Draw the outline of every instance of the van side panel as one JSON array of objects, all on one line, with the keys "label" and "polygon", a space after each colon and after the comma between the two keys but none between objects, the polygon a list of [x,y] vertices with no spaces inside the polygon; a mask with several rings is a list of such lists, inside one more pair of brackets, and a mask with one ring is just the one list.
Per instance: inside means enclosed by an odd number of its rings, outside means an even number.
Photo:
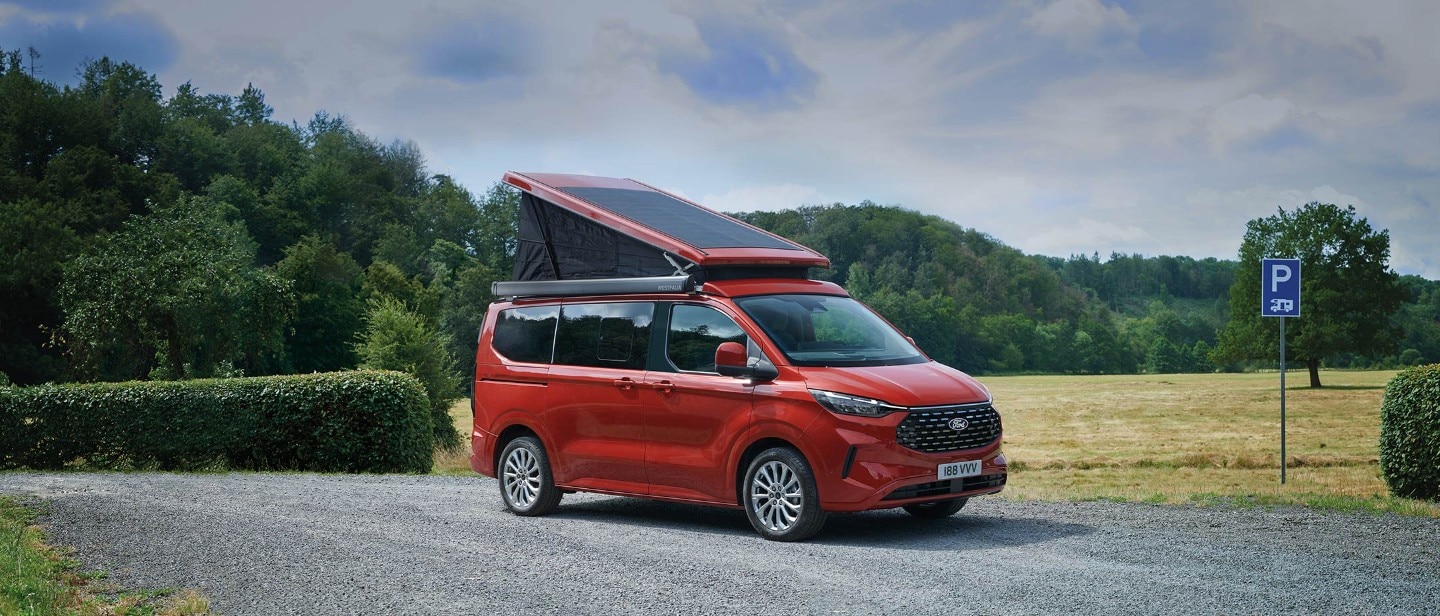
[{"label": "van side panel", "polygon": [[550,368],[550,384],[542,421],[551,430],[552,442],[546,444],[556,453],[551,460],[555,483],[568,487],[642,494],[648,493],[645,463],[643,377],[642,371],[579,366],[555,365]]},{"label": "van side panel", "polygon": [[517,425],[522,425],[545,440],[549,439],[539,416],[546,409],[549,377],[549,367],[523,364],[477,364],[477,375],[474,404],[471,466],[476,472],[488,476],[495,476],[494,461],[499,445],[496,440],[505,429]]},{"label": "van side panel", "polygon": [[647,376],[648,422],[645,431],[647,452],[646,461],[653,495],[682,499],[730,503],[734,498],[733,480],[724,463],[736,439],[748,426],[751,420],[751,386],[747,381],[718,375],[687,373],[649,372]]},{"label": "van side panel", "polygon": [[523,425],[546,441],[548,436],[540,422],[540,414],[546,408],[549,377],[549,365],[545,364],[512,361],[497,353],[492,344],[502,304],[498,302],[491,304],[484,321],[477,346],[475,383],[472,402],[471,467],[478,473],[493,477],[496,473],[494,461],[499,452],[496,438],[510,426]]}]

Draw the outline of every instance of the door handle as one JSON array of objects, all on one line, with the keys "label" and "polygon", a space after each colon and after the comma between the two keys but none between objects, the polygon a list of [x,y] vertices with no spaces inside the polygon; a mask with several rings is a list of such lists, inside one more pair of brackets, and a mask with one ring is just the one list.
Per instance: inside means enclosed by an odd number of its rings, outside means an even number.
[{"label": "door handle", "polygon": [[612,383],[617,387],[623,390],[628,390],[633,388],[637,383],[628,377],[615,380]]},{"label": "door handle", "polygon": [[667,380],[663,380],[650,384],[653,388],[663,393],[671,393],[674,389],[674,384]]}]

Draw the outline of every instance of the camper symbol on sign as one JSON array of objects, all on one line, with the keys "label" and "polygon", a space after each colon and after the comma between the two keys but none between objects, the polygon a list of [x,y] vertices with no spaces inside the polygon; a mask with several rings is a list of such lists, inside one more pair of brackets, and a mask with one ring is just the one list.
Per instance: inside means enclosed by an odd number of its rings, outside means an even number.
[{"label": "camper symbol on sign", "polygon": [[1262,259],[1261,317],[1300,317],[1300,259]]}]

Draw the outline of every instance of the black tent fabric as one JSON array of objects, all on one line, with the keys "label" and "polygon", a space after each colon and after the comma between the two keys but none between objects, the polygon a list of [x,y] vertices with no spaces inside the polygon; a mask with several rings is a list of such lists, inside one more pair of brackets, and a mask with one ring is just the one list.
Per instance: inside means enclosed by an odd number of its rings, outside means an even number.
[{"label": "black tent fabric", "polygon": [[[519,232],[512,280],[521,281],[669,276],[677,274],[675,265],[670,263],[661,249],[581,216],[528,193],[523,193],[519,210]],[[691,264],[671,255],[680,266]]]}]

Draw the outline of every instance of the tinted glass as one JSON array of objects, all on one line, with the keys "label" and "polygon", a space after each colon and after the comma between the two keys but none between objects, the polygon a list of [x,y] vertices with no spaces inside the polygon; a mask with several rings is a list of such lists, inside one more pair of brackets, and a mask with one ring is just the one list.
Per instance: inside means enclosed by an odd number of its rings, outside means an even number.
[{"label": "tinted glass", "polygon": [[905,337],[863,305],[851,298],[816,295],[770,295],[743,298],[735,301],[767,334],[796,366],[874,366],[919,363],[928,361]]},{"label": "tinted glass", "polygon": [[564,305],[556,339],[555,363],[582,366],[643,369],[646,364],[650,326],[653,316],[654,305],[650,303],[608,303]]},{"label": "tinted glass", "polygon": [[747,343],[747,338],[742,329],[723,313],[708,307],[692,305],[678,304],[672,308],[667,341],[667,354],[672,364],[681,371],[715,372],[714,357],[717,348],[722,342],[733,341],[743,345]]},{"label": "tinted glass", "polygon": [[495,328],[492,346],[499,354],[513,361],[540,363],[551,363],[552,348],[559,308],[554,306],[537,307],[515,308],[501,311]]}]

